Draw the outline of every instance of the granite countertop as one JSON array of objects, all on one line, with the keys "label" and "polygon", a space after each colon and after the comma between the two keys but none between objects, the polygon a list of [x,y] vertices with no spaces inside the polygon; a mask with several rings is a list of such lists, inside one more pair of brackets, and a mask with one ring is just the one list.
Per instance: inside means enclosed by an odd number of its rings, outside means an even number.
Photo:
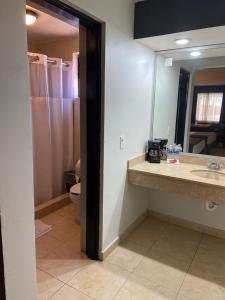
[{"label": "granite countertop", "polygon": [[[128,172],[130,171],[140,173],[171,178],[178,180],[193,182],[208,185],[216,186],[221,187],[225,187],[225,176],[216,179],[208,178],[204,178],[191,172],[195,170],[202,170],[214,172],[208,169],[207,167],[200,164],[186,163],[181,162],[181,163],[177,165],[167,164],[164,160],[159,164],[152,164],[146,161],[142,161],[138,160],[136,164],[134,162],[128,166]],[[220,170],[219,173],[225,174],[225,170]]]}]

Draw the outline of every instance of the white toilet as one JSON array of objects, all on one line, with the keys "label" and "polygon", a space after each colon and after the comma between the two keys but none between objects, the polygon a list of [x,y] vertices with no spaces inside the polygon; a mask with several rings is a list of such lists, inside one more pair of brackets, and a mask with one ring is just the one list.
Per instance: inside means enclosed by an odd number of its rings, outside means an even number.
[{"label": "white toilet", "polygon": [[78,209],[76,214],[75,219],[78,224],[80,224],[80,197],[81,191],[80,174],[80,159],[76,164],[75,168],[76,180],[77,183],[70,188],[70,198],[72,202],[78,204]]}]

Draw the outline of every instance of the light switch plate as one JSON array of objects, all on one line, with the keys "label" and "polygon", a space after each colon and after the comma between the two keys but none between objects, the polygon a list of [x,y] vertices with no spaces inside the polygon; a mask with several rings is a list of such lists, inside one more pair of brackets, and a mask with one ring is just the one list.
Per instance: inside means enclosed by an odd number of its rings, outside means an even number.
[{"label": "light switch plate", "polygon": [[172,67],[173,65],[173,58],[166,58],[165,61],[165,67]]},{"label": "light switch plate", "polygon": [[120,137],[120,150],[124,150],[126,146],[125,141],[125,136],[123,135],[121,136]]}]

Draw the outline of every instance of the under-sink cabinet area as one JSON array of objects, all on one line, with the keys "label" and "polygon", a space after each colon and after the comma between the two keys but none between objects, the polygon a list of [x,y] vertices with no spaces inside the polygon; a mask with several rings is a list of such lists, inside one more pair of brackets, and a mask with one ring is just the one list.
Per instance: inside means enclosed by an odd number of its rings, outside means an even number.
[{"label": "under-sink cabinet area", "polygon": [[203,200],[217,203],[218,204],[225,203],[225,169],[218,170],[220,171],[207,169],[207,159],[199,156],[186,155],[182,155],[178,165],[167,164],[167,162],[163,161],[159,164],[152,164],[145,160],[145,154],[128,161],[128,179],[131,184],[147,188],[170,192]]}]

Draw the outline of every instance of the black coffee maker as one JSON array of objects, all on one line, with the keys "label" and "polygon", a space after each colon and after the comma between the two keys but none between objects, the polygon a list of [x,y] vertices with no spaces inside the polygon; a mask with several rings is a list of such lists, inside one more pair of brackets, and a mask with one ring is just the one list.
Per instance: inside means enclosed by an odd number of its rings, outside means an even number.
[{"label": "black coffee maker", "polygon": [[160,143],[160,159],[162,160],[166,160],[167,158],[167,146],[166,148],[168,141],[168,139],[164,139],[159,138],[155,139],[155,141],[159,141]]},{"label": "black coffee maker", "polygon": [[151,163],[160,163],[161,160],[166,160],[167,157],[166,152],[166,146],[168,142],[168,140],[166,139],[162,139],[156,138],[158,139],[150,140],[148,142],[148,147],[147,160]]},{"label": "black coffee maker", "polygon": [[160,163],[160,155],[161,157],[160,151],[161,153],[160,149],[160,145],[161,145],[160,141],[156,140],[149,140],[148,143],[148,147],[147,160],[151,163]]}]

